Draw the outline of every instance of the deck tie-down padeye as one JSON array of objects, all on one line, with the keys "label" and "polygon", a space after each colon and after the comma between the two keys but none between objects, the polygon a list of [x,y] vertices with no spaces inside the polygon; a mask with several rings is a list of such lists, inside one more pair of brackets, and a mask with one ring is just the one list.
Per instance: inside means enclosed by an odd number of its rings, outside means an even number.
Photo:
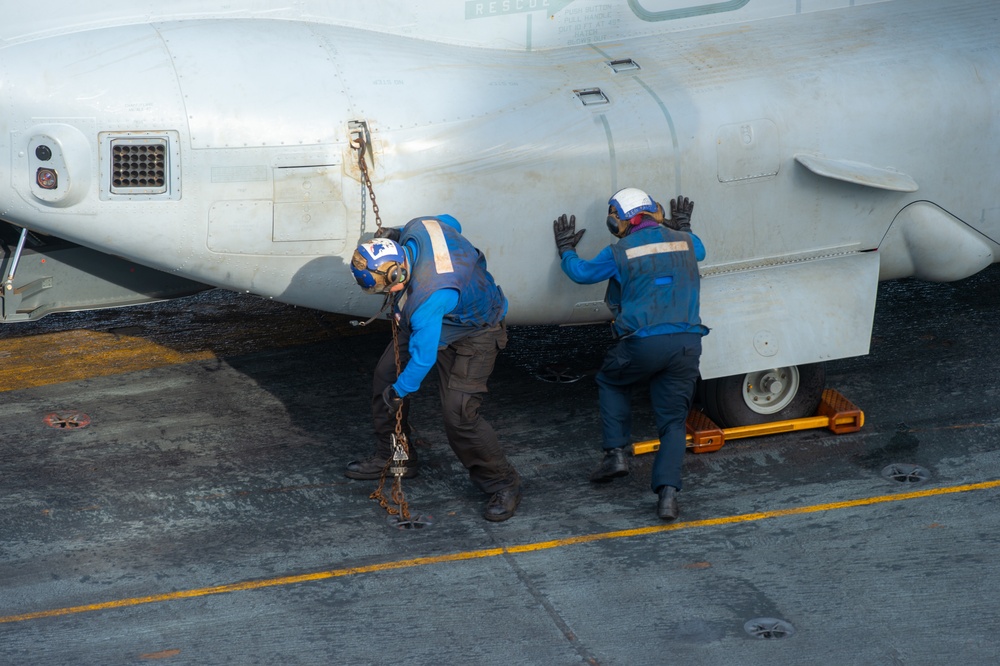
[{"label": "deck tie-down padeye", "polygon": [[[820,403],[814,416],[722,429],[701,411],[691,410],[686,421],[687,438],[687,448],[695,453],[706,453],[719,450],[729,440],[819,428],[827,428],[837,435],[859,431],[864,423],[864,413],[835,389],[824,389]],[[649,440],[632,444],[633,456],[658,451],[659,440]]]}]

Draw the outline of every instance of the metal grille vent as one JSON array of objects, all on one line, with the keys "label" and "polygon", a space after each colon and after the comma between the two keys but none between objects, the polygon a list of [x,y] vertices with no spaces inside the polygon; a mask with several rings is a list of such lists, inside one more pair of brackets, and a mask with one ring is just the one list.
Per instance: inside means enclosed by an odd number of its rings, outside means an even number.
[{"label": "metal grille vent", "polygon": [[111,142],[112,165],[111,184],[111,192],[115,194],[159,194],[167,191],[167,139],[116,139]]}]

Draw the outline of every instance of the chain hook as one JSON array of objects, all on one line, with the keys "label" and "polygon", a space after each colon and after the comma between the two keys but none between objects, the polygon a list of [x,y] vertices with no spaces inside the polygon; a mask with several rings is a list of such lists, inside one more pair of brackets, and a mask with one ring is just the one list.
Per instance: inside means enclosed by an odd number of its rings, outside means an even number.
[{"label": "chain hook", "polygon": [[366,192],[372,203],[372,209],[376,219],[376,234],[381,231],[382,224],[367,162],[366,155],[370,154],[373,167],[374,165],[374,155],[370,148],[369,133],[367,121],[351,121],[350,126],[350,145],[358,154],[358,165],[361,173],[362,187],[361,195],[362,199],[361,205],[362,217],[362,233],[364,233],[366,206],[365,196]]}]

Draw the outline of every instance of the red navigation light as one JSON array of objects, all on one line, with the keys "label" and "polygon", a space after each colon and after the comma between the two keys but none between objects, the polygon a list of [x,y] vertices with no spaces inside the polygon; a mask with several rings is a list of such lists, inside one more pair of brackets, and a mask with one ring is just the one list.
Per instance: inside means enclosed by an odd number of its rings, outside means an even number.
[{"label": "red navigation light", "polygon": [[58,186],[58,177],[56,171],[50,168],[39,168],[36,173],[36,182],[39,187],[46,190],[55,190]]}]

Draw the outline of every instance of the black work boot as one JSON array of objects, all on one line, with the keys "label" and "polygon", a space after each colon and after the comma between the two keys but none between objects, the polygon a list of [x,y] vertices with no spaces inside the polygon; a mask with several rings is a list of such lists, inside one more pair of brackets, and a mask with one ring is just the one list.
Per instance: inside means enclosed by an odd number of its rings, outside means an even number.
[{"label": "black work boot", "polygon": [[[388,460],[376,454],[367,458],[350,462],[346,467],[344,474],[348,478],[360,480],[375,480],[380,478]],[[403,461],[403,465],[406,469],[402,478],[413,478],[417,476],[417,465],[416,461],[411,459],[407,461]],[[392,478],[392,472],[386,471],[387,478]]]},{"label": "black work boot", "polygon": [[629,470],[625,447],[616,448],[605,450],[605,454],[603,459],[599,465],[593,472],[590,477],[591,482],[601,483],[610,481],[611,479],[628,475]]},{"label": "black work boot", "polygon": [[658,504],[657,509],[658,517],[663,520],[671,521],[677,518],[679,514],[677,499],[677,489],[672,486],[665,485],[660,487],[658,494]]},{"label": "black work boot", "polygon": [[504,521],[513,516],[521,500],[522,494],[520,489],[520,485],[513,485],[502,489],[492,495],[486,507],[484,514],[484,518],[493,522],[499,522]]}]

